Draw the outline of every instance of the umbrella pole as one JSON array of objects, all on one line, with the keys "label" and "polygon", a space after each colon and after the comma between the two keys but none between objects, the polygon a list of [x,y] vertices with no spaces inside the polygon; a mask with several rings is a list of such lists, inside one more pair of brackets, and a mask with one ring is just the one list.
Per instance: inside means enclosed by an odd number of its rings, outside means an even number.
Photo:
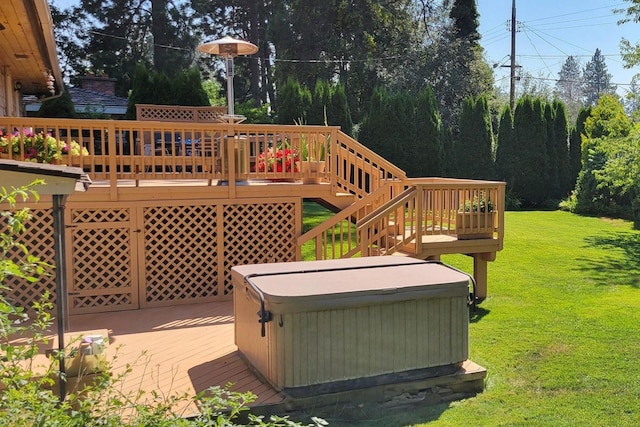
[{"label": "umbrella pole", "polygon": [[232,123],[234,114],[234,92],[233,83],[234,71],[233,56],[229,52],[226,57],[226,66],[227,88],[228,108],[229,122]]}]

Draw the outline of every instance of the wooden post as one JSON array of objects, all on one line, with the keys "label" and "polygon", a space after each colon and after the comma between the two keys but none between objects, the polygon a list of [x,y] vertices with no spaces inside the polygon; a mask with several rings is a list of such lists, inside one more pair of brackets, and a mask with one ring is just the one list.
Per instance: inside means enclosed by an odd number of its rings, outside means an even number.
[{"label": "wooden post", "polygon": [[483,254],[473,254],[474,262],[474,278],[476,282],[475,296],[477,300],[483,301],[487,296],[487,274],[488,270],[487,265],[487,260],[482,256]]},{"label": "wooden post", "polygon": [[474,262],[474,278],[476,282],[475,296],[477,300],[483,301],[487,296],[488,270],[487,262],[496,260],[496,252],[491,252],[489,253],[479,253],[473,254]]}]

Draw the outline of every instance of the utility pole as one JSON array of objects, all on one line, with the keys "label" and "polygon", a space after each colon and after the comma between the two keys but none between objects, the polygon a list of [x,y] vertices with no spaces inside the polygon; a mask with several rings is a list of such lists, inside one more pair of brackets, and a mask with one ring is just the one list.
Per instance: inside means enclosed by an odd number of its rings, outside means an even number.
[{"label": "utility pole", "polygon": [[511,44],[510,67],[510,107],[513,114],[515,102],[515,86],[516,76],[515,72],[516,68],[515,56],[516,50],[516,30],[517,26],[516,15],[516,0],[512,0],[512,6],[511,29]]}]

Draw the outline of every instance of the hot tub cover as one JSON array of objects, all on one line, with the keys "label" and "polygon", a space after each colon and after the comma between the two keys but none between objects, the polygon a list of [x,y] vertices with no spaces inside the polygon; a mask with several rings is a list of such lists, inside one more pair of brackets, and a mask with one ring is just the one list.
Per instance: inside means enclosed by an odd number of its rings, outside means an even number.
[{"label": "hot tub cover", "polygon": [[275,314],[332,309],[342,307],[425,298],[460,296],[469,295],[469,276],[442,264],[408,258],[392,257],[367,257],[363,258],[320,261],[236,266],[231,269],[237,287],[241,283],[247,285],[246,292],[254,292],[265,302],[265,308]]}]

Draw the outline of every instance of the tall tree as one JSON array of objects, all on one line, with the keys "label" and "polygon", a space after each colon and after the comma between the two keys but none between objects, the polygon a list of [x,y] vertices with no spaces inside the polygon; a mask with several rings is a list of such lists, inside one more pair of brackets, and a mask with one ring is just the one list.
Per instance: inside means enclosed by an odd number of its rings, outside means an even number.
[{"label": "tall tree", "polygon": [[565,104],[558,100],[554,100],[552,104],[554,115],[553,127],[554,133],[554,142],[557,167],[559,193],[554,196],[557,198],[565,198],[573,186],[570,170],[569,141],[569,134],[567,116]]},{"label": "tall tree", "polygon": [[547,192],[540,184],[549,182],[546,174],[548,170],[548,158],[546,148],[546,127],[544,119],[543,100],[529,96],[524,96],[518,100],[514,114],[514,127],[516,131],[516,140],[520,155],[518,167],[519,175],[514,182],[513,188],[515,195],[521,199],[523,204],[527,206],[540,206],[544,203]]},{"label": "tall tree", "polygon": [[640,74],[636,74],[632,79],[626,94],[624,102],[626,111],[636,122],[640,121]]},{"label": "tall tree", "polygon": [[461,178],[486,179],[491,179],[493,176],[493,163],[492,158],[493,134],[491,126],[491,119],[487,99],[483,96],[475,98],[468,98],[463,105],[459,128],[459,134],[456,146],[459,155],[458,162],[458,173]]},{"label": "tall tree", "polygon": [[302,85],[295,78],[291,77],[278,89],[278,96],[281,100],[281,107],[277,116],[277,123],[284,124],[289,124],[300,123],[304,124],[308,123],[307,113],[312,103],[312,96],[310,90],[306,87]]},{"label": "tall tree", "polygon": [[519,151],[516,143],[513,116],[509,104],[506,104],[500,116],[498,131],[495,165],[496,177],[500,180],[507,182],[507,192],[510,196],[514,185],[519,176]]},{"label": "tall tree", "polygon": [[563,64],[561,69],[558,74],[558,79],[555,86],[555,96],[565,103],[570,120],[575,120],[578,112],[582,105],[584,83],[582,77],[581,68],[577,59],[570,55]]},{"label": "tall tree", "polygon": [[406,60],[406,53],[420,41],[416,34],[410,0],[403,0],[388,2],[328,2],[324,0],[291,0],[278,2],[269,24],[270,41],[275,48],[276,62],[275,75],[280,82],[294,74],[302,84],[311,88],[318,78],[330,81],[336,79],[344,85],[348,101],[357,122],[361,116],[360,105],[367,105],[374,87],[385,82],[393,69]]},{"label": "tall tree", "polygon": [[454,33],[457,39],[466,40],[472,43],[477,43],[481,37],[478,32],[479,22],[479,16],[476,5],[476,0],[455,0],[450,13],[450,17],[453,21],[454,25]]},{"label": "tall tree", "polygon": [[546,140],[547,164],[547,169],[544,175],[547,179],[547,183],[542,183],[541,189],[546,189],[546,198],[553,199],[560,198],[561,190],[561,184],[559,179],[558,166],[558,154],[556,150],[556,130],[554,126],[555,118],[555,112],[551,103],[546,102],[543,104],[544,114],[544,123],[546,127]]},{"label": "tall tree", "polygon": [[396,134],[396,128],[389,120],[392,109],[390,100],[391,96],[383,87],[375,87],[367,110],[368,114],[362,120],[358,137],[359,141],[389,161],[397,165],[402,161],[402,149],[398,144],[398,140]]},{"label": "tall tree", "polygon": [[576,211],[580,213],[586,213],[606,215],[620,215],[620,208],[626,204],[630,206],[631,200],[619,197],[620,195],[613,187],[605,182],[602,175],[603,169],[609,160],[610,152],[610,146],[629,135],[633,127],[624,112],[622,104],[612,95],[603,95],[598,101],[597,105],[591,109],[591,113],[585,120],[584,134],[582,136],[582,168],[579,174],[576,185]]},{"label": "tall tree", "polygon": [[[59,16],[61,20],[57,34],[63,42],[64,57],[71,58],[75,55],[82,61],[68,62],[67,72],[72,70],[71,82],[76,83],[75,77],[82,75],[87,71],[106,73],[118,79],[116,83],[116,94],[126,96],[132,84],[136,64],[142,63],[170,76],[182,70],[190,67],[193,63],[196,41],[190,10],[187,6],[186,0],[81,0],[79,6]],[[80,50],[83,55],[76,55]]]},{"label": "tall tree", "polygon": [[417,165],[415,176],[442,176],[444,173],[444,163],[445,159],[444,148],[442,137],[442,123],[434,93],[429,87],[417,94],[417,98],[414,122],[416,130],[415,132],[418,140],[418,145],[415,157],[411,163]]},{"label": "tall tree", "polygon": [[583,70],[584,90],[585,105],[595,105],[602,94],[611,94],[615,93],[617,86],[611,83],[612,75],[608,71],[605,61],[605,59],[601,54],[601,50],[597,48],[591,60],[586,65]]},{"label": "tall tree", "polygon": [[570,158],[570,169],[571,187],[574,187],[582,166],[582,136],[585,132],[584,128],[587,117],[590,116],[592,107],[585,108],[581,108],[576,119],[575,124],[571,129],[570,138],[569,154]]},{"label": "tall tree", "polygon": [[439,108],[444,125],[456,129],[460,122],[463,104],[467,98],[493,94],[493,71],[484,60],[482,48],[479,44],[478,25],[478,13],[473,0],[456,0],[449,13],[449,19],[437,39],[428,48],[430,56],[423,72],[427,80],[433,87],[439,103]]}]

